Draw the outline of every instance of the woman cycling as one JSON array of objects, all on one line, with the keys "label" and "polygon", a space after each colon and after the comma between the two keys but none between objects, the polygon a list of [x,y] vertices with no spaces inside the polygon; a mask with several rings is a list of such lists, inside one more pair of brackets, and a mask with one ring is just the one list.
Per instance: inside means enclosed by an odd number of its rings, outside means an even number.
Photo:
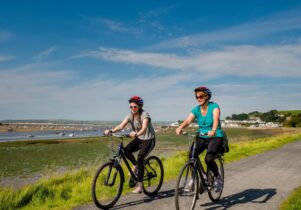
[{"label": "woman cycling", "polygon": [[[205,157],[205,161],[209,169],[214,173],[215,179],[215,183],[216,191],[220,191],[222,181],[220,176],[218,172],[218,167],[214,160],[216,155],[218,154],[221,149],[223,142],[223,132],[221,128],[220,117],[220,110],[219,105],[215,103],[210,101],[212,94],[209,88],[203,86],[199,86],[194,90],[196,98],[199,104],[199,105],[193,108],[191,112],[181,125],[176,129],[176,134],[178,135],[182,133],[182,129],[186,128],[188,125],[196,119],[199,127],[198,133],[206,133],[206,136],[202,136],[200,135],[196,137],[196,141],[194,158],[199,159],[199,155],[207,148],[207,152]],[[192,148],[190,151],[189,157],[193,156],[192,155]]]},{"label": "woman cycling", "polygon": [[[142,109],[144,101],[138,96],[134,96],[129,99],[129,101],[131,112],[119,125],[114,128],[110,130],[106,130],[104,133],[105,135],[109,135],[112,133],[120,131],[124,128],[130,123],[133,131],[130,133],[130,137],[133,139],[125,148],[127,152],[125,153],[127,157],[133,164],[132,170],[135,172],[137,169],[138,175],[138,182],[136,187],[133,191],[133,193],[141,193],[143,190],[142,185],[144,170],[144,159],[151,151],[155,145],[155,133],[154,129],[152,125],[150,116],[147,112]],[[132,153],[137,151],[140,149],[136,160]]]}]

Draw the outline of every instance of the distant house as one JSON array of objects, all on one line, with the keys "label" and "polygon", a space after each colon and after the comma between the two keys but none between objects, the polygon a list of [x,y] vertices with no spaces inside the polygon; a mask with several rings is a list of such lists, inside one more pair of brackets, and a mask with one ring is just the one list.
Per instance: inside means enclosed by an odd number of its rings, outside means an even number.
[{"label": "distant house", "polygon": [[172,127],[178,127],[179,125],[179,123],[178,122],[174,122],[169,125]]}]

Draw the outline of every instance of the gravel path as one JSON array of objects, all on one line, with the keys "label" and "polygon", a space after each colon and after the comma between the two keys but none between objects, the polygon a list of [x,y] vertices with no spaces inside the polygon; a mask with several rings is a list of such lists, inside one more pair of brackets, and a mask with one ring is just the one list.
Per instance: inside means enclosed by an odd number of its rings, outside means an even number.
[{"label": "gravel path", "polygon": [[[225,165],[225,188],[221,200],[216,204],[212,203],[206,194],[202,195],[196,204],[195,209],[217,210],[226,209],[257,210],[264,209],[269,210],[278,209],[281,203],[297,186],[301,186],[301,141],[297,141],[286,145],[282,148],[251,157],[229,164]],[[164,183],[161,191],[157,197],[150,198],[142,194],[131,194],[121,197],[113,209],[154,210],[154,209],[163,210],[170,210],[175,209],[174,200],[174,182]],[[91,210],[96,208],[94,204],[90,204],[73,208],[76,210]]]}]

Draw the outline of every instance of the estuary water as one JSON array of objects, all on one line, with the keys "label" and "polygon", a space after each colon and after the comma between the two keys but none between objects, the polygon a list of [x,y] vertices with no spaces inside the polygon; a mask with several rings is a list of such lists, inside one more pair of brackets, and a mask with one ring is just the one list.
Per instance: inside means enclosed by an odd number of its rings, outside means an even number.
[{"label": "estuary water", "polygon": [[89,137],[102,136],[104,128],[97,128],[99,129],[91,130],[80,131],[78,130],[66,130],[62,131],[58,130],[54,131],[45,131],[25,132],[0,132],[0,142],[18,141],[23,140],[40,140],[55,139],[70,138]]}]

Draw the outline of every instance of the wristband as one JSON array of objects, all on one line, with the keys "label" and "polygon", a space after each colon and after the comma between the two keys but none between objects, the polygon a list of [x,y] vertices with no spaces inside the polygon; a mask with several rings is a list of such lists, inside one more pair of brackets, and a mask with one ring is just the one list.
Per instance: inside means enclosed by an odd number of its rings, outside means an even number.
[{"label": "wristband", "polygon": [[138,133],[136,131],[135,136],[136,137],[138,137]]}]

